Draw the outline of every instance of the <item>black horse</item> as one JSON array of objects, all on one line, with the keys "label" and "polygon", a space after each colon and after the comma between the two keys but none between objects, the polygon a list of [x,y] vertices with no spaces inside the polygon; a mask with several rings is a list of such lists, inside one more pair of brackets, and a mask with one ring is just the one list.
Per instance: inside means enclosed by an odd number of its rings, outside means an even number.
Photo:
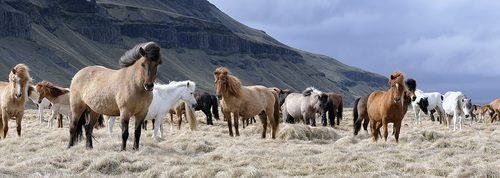
[{"label": "black horse", "polygon": [[[195,108],[195,110],[201,110],[207,117],[207,125],[213,125],[212,119],[212,115],[216,120],[219,120],[218,104],[218,100],[217,97],[206,92],[195,92],[193,94],[196,100],[197,104]],[[209,110],[212,109],[212,112]]]}]

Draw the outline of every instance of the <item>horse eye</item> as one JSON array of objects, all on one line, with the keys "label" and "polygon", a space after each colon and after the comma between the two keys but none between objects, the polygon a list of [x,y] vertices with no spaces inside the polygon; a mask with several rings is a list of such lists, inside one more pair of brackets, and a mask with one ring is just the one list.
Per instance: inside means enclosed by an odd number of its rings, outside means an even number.
[{"label": "horse eye", "polygon": [[140,64],[142,65],[140,66],[145,67],[145,64],[143,63]]}]

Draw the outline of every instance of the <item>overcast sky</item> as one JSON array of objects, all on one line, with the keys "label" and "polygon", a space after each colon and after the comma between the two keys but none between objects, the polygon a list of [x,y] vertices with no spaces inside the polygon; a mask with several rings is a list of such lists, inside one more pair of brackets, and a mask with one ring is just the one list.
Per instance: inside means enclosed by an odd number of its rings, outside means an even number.
[{"label": "overcast sky", "polygon": [[310,52],[329,56],[349,65],[380,74],[388,77],[394,70],[401,70],[407,77],[417,79],[417,87],[425,92],[433,92],[462,91],[475,103],[486,104],[500,97],[500,1],[492,0],[477,1],[473,0],[421,0],[417,1],[395,0],[371,1],[333,0],[208,0],[222,11],[238,21],[250,27],[262,30],[279,41],[289,46]]}]

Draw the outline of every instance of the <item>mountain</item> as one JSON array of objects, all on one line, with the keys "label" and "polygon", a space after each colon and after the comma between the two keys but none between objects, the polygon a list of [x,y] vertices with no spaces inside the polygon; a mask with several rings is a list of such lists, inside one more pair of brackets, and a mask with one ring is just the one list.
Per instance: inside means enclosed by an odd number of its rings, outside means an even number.
[{"label": "mountain", "polygon": [[270,87],[287,88],[302,90],[312,85],[325,92],[334,92],[342,94],[346,105],[351,105],[356,97],[362,96],[376,90],[387,90],[388,86],[386,77],[346,65],[330,57],[311,53],[290,47],[277,41],[263,31],[248,27],[236,21],[205,0],[151,0],[147,1],[131,0],[0,0],[0,81],[6,81],[11,68],[18,63],[25,63],[31,68],[30,73],[35,83],[46,80],[63,87],[69,87],[73,75],[84,66],[100,65],[113,69],[119,69],[118,60],[123,53],[138,43],[155,41],[162,47],[161,51],[164,61],[158,72],[158,81],[165,83],[172,80],[194,80],[197,84],[197,90],[214,93],[213,72],[217,67],[225,66],[246,85],[262,85]]}]

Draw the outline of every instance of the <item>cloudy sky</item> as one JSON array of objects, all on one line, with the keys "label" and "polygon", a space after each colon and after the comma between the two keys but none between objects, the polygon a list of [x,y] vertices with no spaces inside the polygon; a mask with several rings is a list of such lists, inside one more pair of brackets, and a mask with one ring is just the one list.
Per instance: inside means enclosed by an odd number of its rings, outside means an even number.
[{"label": "cloudy sky", "polygon": [[500,1],[492,0],[477,1],[473,0],[422,0],[418,1],[400,0],[366,1],[334,0],[208,0],[221,10],[238,21],[250,27],[262,30],[282,43],[298,49],[329,56],[349,65],[380,74],[388,77],[394,70],[399,70],[406,74],[407,78],[416,78],[417,87],[425,92],[433,92],[462,91],[475,103],[486,104],[500,97]]}]

